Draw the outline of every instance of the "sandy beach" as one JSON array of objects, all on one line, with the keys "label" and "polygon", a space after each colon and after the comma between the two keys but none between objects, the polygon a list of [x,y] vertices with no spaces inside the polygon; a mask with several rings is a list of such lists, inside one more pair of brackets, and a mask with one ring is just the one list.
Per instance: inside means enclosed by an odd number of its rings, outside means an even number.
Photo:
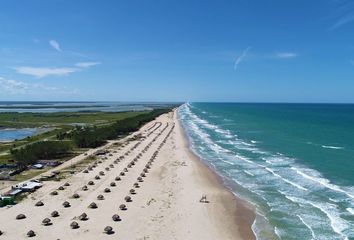
[{"label": "sandy beach", "polygon": [[[34,239],[83,239],[87,240],[108,239],[150,239],[154,240],[165,239],[214,239],[255,239],[251,227],[255,216],[253,210],[245,203],[237,198],[223,186],[219,178],[190,151],[182,128],[177,119],[176,111],[161,116],[141,128],[135,135],[142,134],[143,138],[130,141],[125,141],[130,137],[117,141],[113,141],[100,149],[110,150],[109,154],[87,173],[83,172],[78,173],[59,182],[51,181],[44,182],[44,186],[14,207],[0,208],[0,231],[4,232],[0,239],[17,240],[27,238],[27,232],[33,230],[35,234]],[[81,161],[86,157],[82,154],[67,162],[55,170],[59,170]],[[199,201],[203,194],[207,196],[208,203],[203,203]],[[52,222],[46,226],[41,221],[47,217]],[[16,220],[17,214],[24,214],[27,218]],[[108,226],[112,227],[112,231],[108,234],[103,230]],[[120,221],[115,221],[111,218],[115,214],[119,215]],[[74,221],[78,223],[78,228],[74,229],[70,226]],[[83,213],[87,213],[87,218],[83,220],[78,217]],[[60,216],[54,217],[50,216],[53,211],[57,211]],[[116,146],[115,142],[125,142],[124,146]],[[43,201],[44,206],[34,206],[39,201]],[[96,203],[97,208],[89,208],[90,203]],[[125,210],[120,209],[121,204],[127,205]],[[62,206],[65,201],[69,202],[70,206]],[[91,154],[98,149],[92,149],[87,154]],[[88,181],[93,181],[95,185],[88,185]],[[57,191],[58,195],[51,195],[52,191]],[[87,191],[82,190],[82,186],[87,186]],[[99,195],[103,196],[102,200],[97,199]],[[64,190],[57,190],[62,186]],[[72,197],[76,193],[78,198]]]}]

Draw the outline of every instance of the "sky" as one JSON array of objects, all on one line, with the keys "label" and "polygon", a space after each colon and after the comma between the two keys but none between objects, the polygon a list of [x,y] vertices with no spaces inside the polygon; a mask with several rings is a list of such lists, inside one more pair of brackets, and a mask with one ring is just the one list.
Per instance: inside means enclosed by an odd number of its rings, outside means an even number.
[{"label": "sky", "polygon": [[354,103],[354,1],[348,0],[214,0],[125,0],[57,0],[3,0],[0,9],[0,101],[171,101],[244,102],[307,102]]}]

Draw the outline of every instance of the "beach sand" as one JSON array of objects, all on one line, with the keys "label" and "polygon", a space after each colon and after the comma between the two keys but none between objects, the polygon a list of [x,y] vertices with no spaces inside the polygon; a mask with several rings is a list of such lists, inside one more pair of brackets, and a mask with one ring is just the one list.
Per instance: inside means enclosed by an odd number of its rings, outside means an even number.
[{"label": "beach sand", "polygon": [[[188,144],[175,112],[163,115],[141,128],[139,132],[147,137],[134,149],[130,149],[141,140],[130,141],[126,146],[119,149],[113,142],[104,147],[111,150],[112,156],[107,155],[107,159],[88,173],[81,172],[59,182],[51,181],[45,182],[43,187],[18,204],[12,207],[0,209],[0,231],[4,232],[0,239],[24,239],[28,230],[33,230],[37,235],[32,239],[83,239],[87,240],[108,239],[162,239],[248,239],[255,239],[251,229],[255,215],[253,210],[244,202],[238,199],[222,185],[220,179],[189,150]],[[143,180],[138,188],[132,187],[157,149],[159,150]],[[143,154],[118,182],[114,180],[139,153]],[[57,169],[61,169],[84,159],[84,155],[80,155]],[[58,190],[58,196],[53,196],[49,194],[61,186],[66,182],[71,183],[62,190]],[[80,189],[92,179],[96,185],[88,186],[87,192]],[[53,224],[48,226],[41,225],[44,218],[50,218]],[[81,221],[77,217],[84,212],[88,215],[87,221]],[[103,232],[106,226],[111,226],[114,232],[110,235]],[[122,220],[116,222],[112,220],[112,214],[118,214]],[[76,229],[71,229],[70,225],[72,221],[76,221],[80,226]],[[98,209],[91,209],[87,206],[94,201],[98,205]],[[93,178],[102,171],[106,174],[97,181]],[[16,220],[16,216],[21,213],[26,214],[26,219]],[[209,203],[200,203],[200,199],[205,194]],[[126,157],[117,164],[113,163],[117,158],[124,155]],[[45,206],[37,207],[33,206],[41,199]],[[55,210],[61,215],[54,218],[49,215]],[[61,205],[65,201],[70,202],[71,207],[65,208]],[[81,197],[77,199],[71,198],[74,193],[78,193]],[[131,196],[132,202],[125,202],[125,196]],[[128,209],[122,210],[118,207],[124,203]],[[104,200],[96,200],[99,194],[104,195]],[[135,189],[136,194],[131,194],[129,189]],[[104,188],[109,188],[111,192],[105,193]],[[109,185],[113,182],[117,183],[114,188]],[[110,164],[115,165],[107,171]],[[148,145],[149,149],[143,151]],[[89,150],[90,154],[95,150]]]}]

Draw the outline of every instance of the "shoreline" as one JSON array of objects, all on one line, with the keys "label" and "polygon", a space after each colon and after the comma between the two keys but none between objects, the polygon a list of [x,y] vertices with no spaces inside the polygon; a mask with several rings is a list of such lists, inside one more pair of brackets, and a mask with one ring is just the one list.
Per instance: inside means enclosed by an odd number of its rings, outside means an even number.
[{"label": "shoreline", "polygon": [[252,205],[246,201],[236,196],[224,183],[222,176],[215,172],[215,170],[201,159],[199,156],[194,153],[191,147],[191,144],[188,138],[186,131],[178,118],[178,110],[175,110],[179,130],[181,133],[185,147],[189,154],[191,159],[194,160],[200,170],[211,183],[217,187],[227,192],[224,197],[223,204],[230,216],[233,220],[241,238],[247,240],[257,239],[252,229],[252,226],[255,220],[256,215]]}]

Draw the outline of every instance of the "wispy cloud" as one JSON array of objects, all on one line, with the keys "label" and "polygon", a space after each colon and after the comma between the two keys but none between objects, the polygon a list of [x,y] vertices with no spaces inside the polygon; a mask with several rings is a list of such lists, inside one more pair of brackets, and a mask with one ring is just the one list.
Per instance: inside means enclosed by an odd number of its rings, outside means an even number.
[{"label": "wispy cloud", "polygon": [[87,68],[97,65],[102,64],[99,62],[78,62],[80,63],[76,63],[75,66],[81,68]]},{"label": "wispy cloud", "polygon": [[277,53],[275,56],[276,58],[281,59],[290,59],[295,58],[299,56],[297,53],[291,52],[280,52],[282,53]]},{"label": "wispy cloud", "polygon": [[22,67],[15,67],[14,69],[19,73],[29,75],[40,78],[48,76],[64,76],[74,72],[76,72],[80,70],[79,68],[66,67],[58,68],[37,67],[20,66]]},{"label": "wispy cloud", "polygon": [[33,76],[39,78],[41,78],[51,76],[65,76],[75,72],[77,72],[94,66],[100,64],[100,62],[78,62],[80,63],[76,63],[74,67],[34,67],[26,66],[14,67],[13,69],[17,71],[17,73]]},{"label": "wispy cloud", "polygon": [[334,30],[339,28],[354,21],[354,2],[351,0],[332,0],[331,2],[330,0],[330,5],[331,9],[333,9],[332,13],[330,17],[334,22],[335,23],[328,29],[330,30]]},{"label": "wispy cloud", "polygon": [[62,51],[59,43],[55,40],[50,40],[49,43],[49,45],[57,51],[61,52]]},{"label": "wispy cloud", "polygon": [[21,81],[11,79],[7,79],[2,77],[0,77],[0,90],[5,93],[14,94],[21,94],[37,92],[42,91],[60,91],[60,89],[55,87],[48,86],[41,84],[31,84]]},{"label": "wispy cloud", "polygon": [[252,47],[248,47],[244,50],[243,50],[242,54],[237,58],[234,64],[234,70],[237,70],[238,66],[243,60],[247,55],[249,51],[251,48]]}]

